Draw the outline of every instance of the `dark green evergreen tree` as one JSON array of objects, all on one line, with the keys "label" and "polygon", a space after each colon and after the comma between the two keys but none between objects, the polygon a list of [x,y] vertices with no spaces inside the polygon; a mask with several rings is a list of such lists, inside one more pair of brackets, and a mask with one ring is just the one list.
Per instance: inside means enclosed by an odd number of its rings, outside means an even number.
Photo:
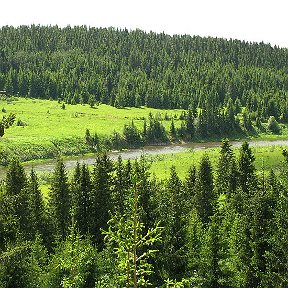
[{"label": "dark green evergreen tree", "polygon": [[213,209],[215,202],[216,197],[214,192],[213,181],[212,169],[210,160],[207,154],[205,154],[200,161],[200,165],[198,170],[196,183],[195,202],[195,206],[197,210],[198,215],[199,215],[201,220],[204,224],[209,222],[209,218],[213,215]]},{"label": "dark green evergreen tree", "polygon": [[93,214],[92,210],[91,195],[92,191],[91,187],[90,174],[88,168],[84,163],[80,168],[80,174],[78,180],[77,178],[79,173],[77,167],[74,176],[74,182],[76,185],[74,193],[74,206],[73,208],[74,218],[76,222],[76,226],[81,235],[87,235],[90,231],[89,230],[90,222],[94,220],[91,218],[91,214]]},{"label": "dark green evergreen tree", "polygon": [[245,195],[249,196],[248,195],[252,193],[251,189],[257,184],[257,181],[255,173],[255,168],[254,164],[255,158],[251,149],[249,146],[248,142],[244,142],[241,147],[240,149],[240,153],[238,161],[239,177],[239,183],[241,188]]},{"label": "dark green evergreen tree", "polygon": [[101,229],[107,230],[107,223],[110,218],[109,212],[112,208],[112,197],[111,193],[112,177],[113,165],[111,161],[106,154],[102,154],[97,156],[95,164],[93,170],[91,180],[92,189],[91,198],[91,202],[92,208],[91,215],[92,221],[90,221],[90,232],[92,236],[93,234],[93,239],[96,243],[99,250],[103,249],[104,241],[103,243],[104,237],[101,233]]},{"label": "dark green evergreen tree", "polygon": [[32,169],[28,181],[27,192],[29,196],[29,210],[31,219],[32,229],[35,238],[36,234],[37,235],[41,236],[43,240],[48,240],[49,235],[47,235],[49,230],[48,231],[48,226],[47,217],[41,191],[40,192],[39,186],[38,179],[34,169]]},{"label": "dark green evergreen tree", "polygon": [[127,195],[129,187],[129,181],[130,175],[125,173],[125,167],[122,160],[121,156],[119,156],[115,167],[115,175],[113,179],[113,189],[112,194],[113,202],[113,206],[112,210],[114,215],[117,211],[120,215],[123,215],[125,211],[125,206],[128,199]]},{"label": "dark green evergreen tree", "polygon": [[186,120],[186,128],[187,134],[189,139],[193,139],[195,131],[194,122],[193,111],[189,109],[188,112]]},{"label": "dark green evergreen tree", "polygon": [[12,159],[8,167],[5,182],[5,191],[4,195],[2,199],[5,203],[3,209],[4,207],[5,227],[7,224],[6,230],[8,233],[7,238],[11,241],[18,239],[31,239],[31,223],[29,207],[29,199],[27,191],[27,180],[25,172],[23,167],[17,159]]},{"label": "dark green evergreen tree", "polygon": [[49,197],[49,204],[50,216],[53,220],[54,229],[56,237],[60,237],[60,239],[65,240],[68,233],[68,228],[71,222],[71,197],[69,188],[68,183],[68,179],[65,168],[64,164],[61,158],[58,158],[56,164],[51,185]]},{"label": "dark green evergreen tree", "polygon": [[213,288],[228,287],[224,285],[223,274],[221,270],[220,264],[222,259],[221,258],[221,248],[219,230],[219,224],[215,215],[211,219],[210,223],[206,229],[204,238],[201,247],[200,254],[199,275],[202,280],[203,278],[203,283],[202,287]]},{"label": "dark green evergreen tree", "polygon": [[227,196],[232,195],[234,194],[237,187],[237,175],[236,164],[233,152],[228,140],[224,140],[221,146],[220,155],[217,166],[217,171],[215,184],[218,195],[223,194]]}]

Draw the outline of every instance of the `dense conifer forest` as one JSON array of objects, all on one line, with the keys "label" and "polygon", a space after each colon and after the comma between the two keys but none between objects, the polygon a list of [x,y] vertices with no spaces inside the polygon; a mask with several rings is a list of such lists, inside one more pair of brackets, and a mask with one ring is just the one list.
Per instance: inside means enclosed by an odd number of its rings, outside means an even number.
[{"label": "dense conifer forest", "polygon": [[[228,141],[223,141],[217,162],[214,167],[206,153],[199,163],[192,163],[185,179],[180,179],[174,166],[171,167],[169,179],[160,180],[150,174],[148,163],[144,157],[134,161],[111,161],[105,153],[98,153],[93,168],[78,163],[70,177],[60,157],[49,180],[49,192],[45,195],[41,192],[37,173],[32,169],[28,175],[19,160],[1,153],[1,161],[8,165],[6,177],[0,184],[0,288],[31,287],[55,288],[62,287],[198,287],[211,288],[288,287],[288,220],[288,152],[284,149],[281,171],[256,171],[255,157],[248,143],[244,142],[237,157]],[[133,121],[124,125],[122,134],[114,133],[108,140],[102,139],[95,133],[83,127],[82,141],[91,151],[100,152],[99,144],[109,148],[131,147],[158,142],[226,135],[251,131],[256,127],[260,130],[264,121],[271,132],[279,133],[278,123],[288,123],[288,49],[273,47],[267,44],[184,35],[170,35],[106,28],[40,26],[0,27],[0,89],[6,100],[14,96],[58,100],[63,109],[69,104],[108,104],[118,108],[143,106],[162,109],[185,109],[180,116],[167,118],[171,125],[169,130],[164,128],[158,115],[151,115],[143,120],[143,129],[139,129]],[[1,138],[16,119],[16,114],[5,114],[0,124]],[[182,124],[175,127],[174,120],[180,120]]]},{"label": "dense conifer forest", "polygon": [[51,181],[49,197],[44,198],[40,192],[38,179],[33,169],[28,176],[15,158],[9,166],[5,180],[1,185],[0,202],[0,287],[147,287],[262,287],[284,287],[288,286],[287,233],[288,154],[284,149],[282,170],[264,175],[254,167],[255,157],[247,142],[243,143],[237,158],[228,141],[223,141],[216,166],[212,168],[209,157],[205,154],[197,165],[192,165],[183,181],[172,166],[168,180],[160,181],[151,177],[145,157],[133,162],[119,160],[114,163],[104,154],[98,156],[92,169],[83,164],[78,164],[69,179],[62,161],[58,159]]},{"label": "dense conifer forest", "polygon": [[213,125],[221,114],[227,114],[231,117],[239,112],[239,107],[246,107],[247,116],[264,120],[271,116],[284,122],[288,121],[287,93],[288,87],[287,65],[288,61],[288,50],[261,43],[249,43],[241,41],[183,35],[170,36],[165,34],[147,33],[140,30],[133,31],[101,28],[71,27],[60,28],[56,26],[21,26],[17,28],[7,26],[0,29],[0,90],[6,90],[8,94],[49,99],[62,99],[69,103],[105,103],[117,107],[134,106],[138,107],[144,105],[157,108],[200,108],[206,121]]}]

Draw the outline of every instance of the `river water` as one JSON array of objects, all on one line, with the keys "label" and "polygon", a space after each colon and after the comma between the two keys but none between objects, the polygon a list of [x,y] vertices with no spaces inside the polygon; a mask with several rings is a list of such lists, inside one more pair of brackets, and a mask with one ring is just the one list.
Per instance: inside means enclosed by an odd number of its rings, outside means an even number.
[{"label": "river water", "polygon": [[[203,143],[194,143],[178,144],[168,145],[146,146],[142,148],[138,149],[134,149],[119,151],[107,152],[111,160],[116,160],[120,155],[123,160],[133,160],[138,158],[142,156],[154,156],[164,154],[169,154],[189,151],[194,150],[194,151],[220,147],[222,142],[207,142]],[[27,164],[24,166],[27,173],[33,167],[36,172],[50,172],[54,170],[55,166],[55,160],[49,160],[39,163]],[[95,156],[79,156],[72,159],[64,159],[65,168],[69,170],[75,167],[77,162],[86,164],[91,165],[95,163]],[[274,140],[272,141],[249,141],[249,145],[252,147],[279,146],[288,146],[288,140]],[[233,141],[229,143],[236,148],[240,148],[243,142]],[[0,168],[0,179],[4,178],[6,172],[6,168]]]}]

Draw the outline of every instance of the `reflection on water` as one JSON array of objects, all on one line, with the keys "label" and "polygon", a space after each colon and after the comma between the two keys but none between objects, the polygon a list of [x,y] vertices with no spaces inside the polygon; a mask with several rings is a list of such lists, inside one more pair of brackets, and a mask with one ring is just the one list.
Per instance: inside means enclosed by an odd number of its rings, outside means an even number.
[{"label": "reflection on water", "polygon": [[[216,148],[221,146],[221,142],[207,142],[205,143],[194,143],[154,146],[146,146],[140,149],[135,149],[111,152],[108,153],[111,160],[116,160],[120,156],[125,160],[131,160],[139,158],[143,155],[144,156],[155,156],[157,155],[184,152],[191,150],[197,151],[212,148]],[[46,162],[30,165],[25,165],[25,170],[30,171],[32,166],[36,172],[50,172],[54,170],[55,164],[55,160],[47,160]],[[67,169],[71,169],[75,167],[77,162],[86,164],[91,165],[95,163],[95,156],[80,156],[73,159],[65,160],[64,162]],[[288,146],[288,140],[275,140],[273,141],[249,141],[249,145],[252,147],[277,146]],[[229,142],[233,147],[237,148],[241,147],[243,142],[236,142]],[[6,172],[6,168],[0,168],[0,179],[4,178]]]}]

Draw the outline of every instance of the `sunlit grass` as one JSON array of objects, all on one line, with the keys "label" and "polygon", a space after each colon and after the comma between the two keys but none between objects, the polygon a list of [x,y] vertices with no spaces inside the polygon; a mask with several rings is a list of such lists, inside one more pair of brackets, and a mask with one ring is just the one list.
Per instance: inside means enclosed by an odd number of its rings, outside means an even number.
[{"label": "sunlit grass", "polygon": [[[175,166],[177,172],[180,178],[183,179],[185,178],[190,167],[194,165],[198,168],[201,159],[205,153],[209,156],[214,171],[216,171],[219,155],[220,148],[209,149],[203,150],[184,152],[172,154],[161,155],[148,158],[151,165],[150,171],[152,175],[154,175],[159,179],[165,179],[169,177],[171,167]],[[263,173],[267,174],[271,169],[277,173],[281,168],[283,159],[282,152],[284,147],[276,146],[268,146],[266,147],[253,147],[252,150],[255,156],[255,163],[254,163],[258,173]],[[239,156],[239,149],[233,149],[236,160]]]},{"label": "sunlit grass", "polygon": [[[16,118],[23,122],[28,126],[18,126],[14,125],[6,131],[1,143],[5,141],[23,143],[46,143],[57,139],[61,139],[71,137],[84,137],[86,128],[100,135],[111,135],[113,131],[122,132],[124,125],[129,123],[133,120],[136,125],[142,129],[143,125],[143,119],[148,117],[151,112],[154,116],[159,112],[164,119],[166,113],[170,116],[178,115],[183,111],[179,110],[163,110],[148,108],[130,108],[118,109],[114,107],[103,104],[92,108],[88,105],[72,105],[66,104],[63,110],[62,105],[56,101],[43,100],[35,99],[17,98],[19,100],[10,102],[4,101],[0,101],[0,106],[6,110],[6,113],[0,112],[0,117],[12,113],[16,113]],[[163,120],[163,124],[166,126],[170,125],[170,121]]]}]

